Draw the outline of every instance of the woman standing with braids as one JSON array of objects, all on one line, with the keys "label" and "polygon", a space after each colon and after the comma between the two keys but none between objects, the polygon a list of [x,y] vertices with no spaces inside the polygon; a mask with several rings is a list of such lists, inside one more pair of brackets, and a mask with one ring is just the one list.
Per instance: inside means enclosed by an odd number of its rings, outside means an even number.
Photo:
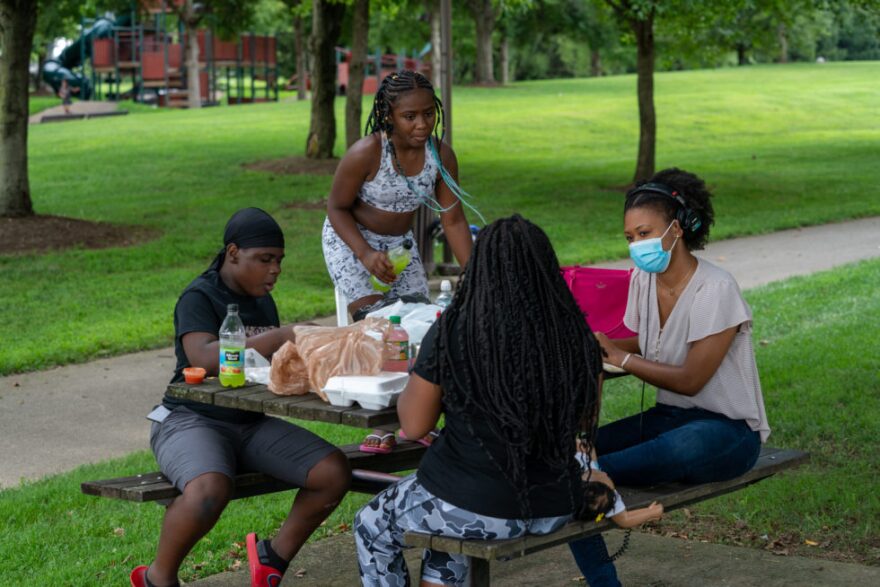
[{"label": "woman standing with braids", "polygon": [[[574,453],[576,437],[583,430],[590,439],[599,397],[601,366],[599,347],[562,278],[555,254],[543,230],[518,216],[497,221],[481,230],[454,300],[423,339],[420,354],[409,381],[398,402],[398,414],[404,433],[411,438],[423,435],[445,414],[445,429],[423,457],[419,470],[378,495],[357,514],[354,530],[363,585],[407,586],[408,573],[402,554],[404,532],[413,530],[455,537],[494,539],[554,532],[581,509],[581,470]],[[465,585],[468,580],[468,560],[466,556],[425,551],[421,584]]]},{"label": "woman standing with braids", "polygon": [[[454,152],[442,139],[443,107],[428,79],[416,72],[403,70],[382,79],[366,125],[366,135],[351,147],[339,164],[329,196],[322,240],[325,262],[335,286],[342,291],[349,302],[349,310],[356,321],[381,304],[384,297],[414,296],[417,301],[430,302],[427,278],[411,229],[416,210],[423,204],[440,213],[445,234],[460,265],[464,267],[470,255],[472,238],[462,207],[468,195],[457,186],[458,166]],[[364,439],[361,450],[379,453],[390,453],[396,441],[393,432],[375,430]],[[411,261],[400,275],[396,275],[386,252],[408,241],[413,244]],[[370,275],[391,286],[386,295],[374,290]],[[428,435],[420,442],[429,443],[434,435]]]},{"label": "woman standing with braids", "polygon": [[[674,168],[658,172],[652,179],[628,192],[624,208],[624,233],[637,269],[633,273],[624,323],[637,334],[636,338],[612,340],[597,332],[606,361],[657,387],[657,405],[644,412],[601,427],[595,440],[599,466],[618,484],[641,485],[669,482],[705,483],[729,479],[743,474],[754,465],[769,431],[751,338],[752,314],[731,274],[691,252],[704,246],[715,216],[704,180],[691,173]],[[612,587],[620,585],[601,534],[570,543],[575,560],[591,587]]]}]

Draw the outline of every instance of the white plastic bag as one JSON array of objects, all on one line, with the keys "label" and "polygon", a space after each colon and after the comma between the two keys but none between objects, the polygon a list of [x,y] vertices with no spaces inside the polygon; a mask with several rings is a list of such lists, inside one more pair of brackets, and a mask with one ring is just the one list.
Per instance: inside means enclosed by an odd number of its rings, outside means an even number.
[{"label": "white plastic bag", "polygon": [[245,349],[245,377],[246,381],[256,383],[265,384],[269,384],[269,376],[270,364],[268,360],[252,348]]},{"label": "white plastic bag", "polygon": [[434,304],[414,303],[406,303],[399,300],[393,304],[368,313],[367,317],[387,318],[393,315],[401,316],[401,326],[406,330],[409,337],[410,343],[420,344],[422,339],[436,319],[437,312],[442,311],[441,307]]}]

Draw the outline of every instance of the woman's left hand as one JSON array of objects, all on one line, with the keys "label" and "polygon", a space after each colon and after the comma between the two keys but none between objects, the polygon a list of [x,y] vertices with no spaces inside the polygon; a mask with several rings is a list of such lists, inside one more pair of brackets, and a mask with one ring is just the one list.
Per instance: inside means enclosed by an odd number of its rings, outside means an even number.
[{"label": "woman's left hand", "polygon": [[618,347],[603,333],[599,332],[594,333],[602,349],[603,357],[603,361],[612,365],[619,367],[627,353]]}]

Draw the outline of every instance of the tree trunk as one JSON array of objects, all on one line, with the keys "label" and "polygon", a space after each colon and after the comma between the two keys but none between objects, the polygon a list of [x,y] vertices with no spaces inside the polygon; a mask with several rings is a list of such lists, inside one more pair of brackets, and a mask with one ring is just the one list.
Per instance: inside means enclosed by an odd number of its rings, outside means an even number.
[{"label": "tree trunk", "polygon": [[36,92],[40,92],[45,86],[45,85],[42,79],[42,69],[48,57],[52,46],[51,44],[47,44],[47,46],[42,49],[37,57],[37,69],[32,79],[33,89]]},{"label": "tree trunk", "polygon": [[426,9],[429,15],[430,24],[431,62],[431,82],[435,89],[441,88],[441,24],[439,0],[426,0]]},{"label": "tree trunk", "polygon": [[200,19],[195,12],[192,0],[185,0],[185,6],[184,21],[186,41],[185,52],[185,63],[187,79],[187,100],[188,108],[201,108],[200,76],[199,63],[199,48],[197,34],[197,29]]},{"label": "tree trunk", "polygon": [[306,157],[316,159],[325,159],[332,158],[336,134],[334,103],[336,88],[337,71],[335,59],[335,49],[341,30],[341,25],[345,11],[345,5],[341,3],[332,3],[327,0],[313,0],[311,50],[313,61],[311,114],[310,127],[306,148]]},{"label": "tree trunk", "polygon": [[37,2],[33,0],[0,0],[0,216],[15,217],[29,216],[34,213],[30,194],[27,153],[29,80],[29,64],[37,18]]},{"label": "tree trunk", "polygon": [[509,38],[506,30],[502,30],[502,36],[500,44],[500,74],[501,78],[499,82],[503,85],[508,85],[511,81],[510,77],[509,56]]},{"label": "tree trunk", "polygon": [[786,28],[784,24],[779,24],[777,31],[777,36],[779,44],[779,63],[788,63],[788,44]]},{"label": "tree trunk", "polygon": [[605,74],[601,62],[601,52],[597,49],[591,49],[590,56],[591,72],[591,76],[595,77],[599,77]]},{"label": "tree trunk", "polygon": [[637,42],[637,90],[639,110],[640,132],[637,166],[633,177],[634,181],[648,180],[655,172],[656,124],[656,115],[654,105],[653,74],[654,70],[654,59],[653,14],[649,14],[645,20],[630,20]]},{"label": "tree trunk", "polygon": [[297,101],[304,101],[307,97],[307,73],[304,36],[304,25],[303,18],[298,15],[294,17],[295,42],[296,62],[297,90]]},{"label": "tree trunk", "polygon": [[346,143],[349,147],[361,137],[361,121],[363,105],[363,87],[367,57],[369,26],[369,0],[354,0],[352,19],[352,36],[351,59],[349,66],[349,81],[346,93]]},{"label": "tree trunk", "polygon": [[494,84],[496,80],[494,74],[492,37],[495,21],[495,13],[492,4],[492,0],[469,0],[469,6],[476,23],[476,47],[477,51],[476,62],[476,82],[483,84]]},{"label": "tree trunk", "polygon": [[747,49],[746,45],[743,43],[737,43],[736,47],[737,57],[737,61],[739,66],[743,66],[748,64]]}]

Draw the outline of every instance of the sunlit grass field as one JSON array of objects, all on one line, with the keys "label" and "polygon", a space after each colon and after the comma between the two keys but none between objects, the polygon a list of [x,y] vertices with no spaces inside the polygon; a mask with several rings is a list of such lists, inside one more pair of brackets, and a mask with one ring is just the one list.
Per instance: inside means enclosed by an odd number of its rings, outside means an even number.
[{"label": "sunlit grass field", "polygon": [[[286,231],[288,260],[275,295],[284,322],[333,312],[333,294],[320,249],[321,210],[289,208],[288,203],[319,202],[328,192],[331,176],[277,175],[243,169],[245,163],[303,154],[309,118],[308,102],[285,101],[278,103],[144,114],[141,108],[124,117],[31,126],[29,144],[32,194],[37,212],[115,223],[145,225],[161,232],[160,238],[133,247],[0,257],[0,294],[6,307],[0,337],[17,342],[0,355],[0,373],[11,373],[169,344],[172,333],[171,313],[178,294],[220,248],[224,221],[240,206],[261,206],[276,216]],[[755,67],[657,74],[656,86],[659,135],[658,167],[677,165],[700,173],[714,190],[717,218],[712,237],[717,239],[879,213],[880,127],[876,99],[880,86],[880,62]],[[598,261],[626,255],[621,232],[622,186],[632,179],[638,134],[634,76],[519,83],[505,88],[456,88],[454,95],[454,144],[460,162],[461,182],[488,220],[518,211],[546,228],[563,263]],[[343,101],[337,101],[338,129],[342,135]],[[336,154],[343,154],[343,137],[339,137]]]}]

